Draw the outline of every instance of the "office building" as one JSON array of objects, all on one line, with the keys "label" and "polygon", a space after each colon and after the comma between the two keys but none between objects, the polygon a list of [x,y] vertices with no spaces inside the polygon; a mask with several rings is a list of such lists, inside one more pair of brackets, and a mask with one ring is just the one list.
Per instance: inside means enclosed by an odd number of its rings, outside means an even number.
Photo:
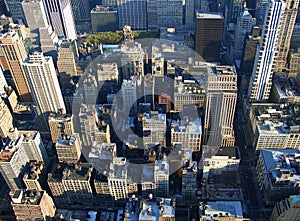
[{"label": "office building", "polygon": [[98,87],[95,75],[91,74],[90,74],[83,76],[83,84],[84,98],[84,102],[88,105],[93,105],[97,103],[98,91]]},{"label": "office building", "polygon": [[191,121],[187,118],[183,119],[178,122],[172,122],[171,125],[171,143],[173,144],[179,142],[182,144],[183,148],[191,148],[193,152],[197,152],[200,151],[201,147],[202,131],[202,126],[201,119],[199,118],[193,121]]},{"label": "office building", "polygon": [[257,25],[259,25],[261,29],[263,25],[265,20],[266,14],[267,13],[269,0],[257,0],[256,3],[255,18],[256,16],[257,21]]},{"label": "office building", "polygon": [[175,221],[175,203],[174,199],[168,198],[158,198],[156,199],[152,199],[148,200],[148,199],[144,200],[140,203],[136,203],[137,205],[141,205],[141,207],[138,215],[137,220],[144,221],[150,220],[171,221]]},{"label": "office building", "polygon": [[224,19],[222,14],[216,13],[202,13],[198,12],[196,15],[195,41],[195,50],[205,61],[212,62],[216,62],[220,61],[220,51],[222,38]]},{"label": "office building", "polygon": [[56,208],[54,203],[51,197],[45,191],[23,190],[16,190],[10,192],[12,203],[11,201],[11,205],[13,209],[17,221],[26,220],[34,220],[39,219],[44,220],[55,217]]},{"label": "office building", "polygon": [[48,119],[49,129],[50,127],[51,138],[53,143],[56,143],[59,137],[62,136],[71,136],[74,132],[73,115],[58,113],[54,113],[56,114],[50,114]]},{"label": "office building", "polygon": [[133,79],[131,80],[123,80],[123,82],[121,86],[122,95],[123,103],[123,108],[125,112],[125,113],[132,114],[136,113],[137,111],[137,99],[138,99],[137,95],[137,91],[138,83],[139,83],[138,79]]},{"label": "office building", "polygon": [[237,19],[237,24],[235,28],[234,43],[234,59],[237,60],[241,60],[243,53],[244,45],[246,36],[251,33],[252,29],[256,22],[256,20],[252,18],[252,16],[249,12],[247,8],[244,9],[244,10]]},{"label": "office building", "polygon": [[80,141],[79,134],[75,133],[70,136],[68,136],[64,135],[59,137],[57,142],[55,146],[57,155],[59,162],[64,162],[69,164],[73,163],[77,163],[81,155],[81,145]]},{"label": "office building", "polygon": [[63,182],[62,184],[63,171],[65,170],[66,166],[66,164],[58,163],[53,165],[51,172],[48,173],[47,182],[48,185],[50,189],[51,193],[54,198],[55,203],[66,203],[70,201],[67,196],[65,190]]},{"label": "office building", "polygon": [[300,215],[300,196],[298,195],[292,195],[287,198],[280,201],[275,204],[273,211],[270,218],[271,221],[276,221],[293,220],[297,220]]},{"label": "office building", "polygon": [[237,221],[250,221],[250,219],[246,218],[243,217],[243,211],[242,202],[240,201],[221,201],[217,200],[219,201],[210,201],[206,202],[203,206],[200,207],[202,215],[200,215],[200,220],[213,220],[224,221],[228,220]]},{"label": "office building", "polygon": [[[239,175],[238,172],[240,160],[238,152],[236,147],[227,147],[219,148],[219,146],[213,156],[208,155],[203,157],[203,165],[202,194],[203,199],[213,200],[236,201],[241,201],[243,198],[240,182],[237,180]],[[209,149],[211,148],[203,145],[203,150]]]},{"label": "office building", "polygon": [[230,23],[236,24],[241,12],[243,11],[244,7],[244,0],[229,0],[226,5],[225,8],[225,17],[226,21],[225,24],[228,25]]},{"label": "office building", "polygon": [[167,146],[166,145],[166,114],[161,114],[157,111],[152,111],[149,113],[144,113],[144,115],[142,119],[143,141],[144,145],[149,144],[154,144],[158,143],[163,147]]},{"label": "office building", "polygon": [[158,28],[163,28],[161,27],[169,28],[182,29],[183,23],[183,2],[180,0],[157,0],[157,24]]},{"label": "office building", "polygon": [[205,97],[205,92],[203,86],[202,86],[198,84],[194,82],[196,81],[188,82],[184,82],[180,81],[183,79],[177,80],[175,78],[174,85],[174,111],[179,112],[183,111],[184,105],[189,105],[191,104],[196,105],[200,107],[204,107]]},{"label": "office building", "polygon": [[[44,3],[44,0],[29,0],[21,2],[22,6],[27,25],[29,29],[30,33],[29,33],[33,46],[34,49],[40,50],[45,53],[49,52],[53,50],[55,51],[55,47],[54,44],[57,43],[57,39],[52,37],[55,35],[55,34],[50,24],[48,15],[47,14],[47,10]],[[42,46],[48,46],[43,50],[42,50]],[[52,46],[51,50],[49,50],[49,46]],[[50,45],[49,44],[50,41]]]},{"label": "office building", "polygon": [[209,73],[207,82],[207,92],[205,110],[204,133],[204,144],[211,146],[234,146],[234,140],[235,142],[233,127],[233,122],[234,116],[237,97],[237,74],[234,66],[217,66],[215,69],[213,68],[214,73]]},{"label": "office building", "polygon": [[59,74],[59,78],[60,84],[63,88],[64,87],[70,86],[70,81],[71,77],[76,76],[78,76],[79,72],[77,69],[78,69],[76,65],[76,58],[75,47],[76,42],[63,41],[60,46],[58,50],[58,54],[57,67]]},{"label": "office building", "polygon": [[119,25],[119,29],[121,29],[125,26],[127,25],[131,26],[132,29],[138,31],[146,31],[147,29],[147,1],[145,0],[117,0],[117,6]]},{"label": "office building", "polygon": [[299,2],[299,0],[285,0],[285,5],[283,11],[283,16],[281,22],[282,22],[278,38],[278,41],[276,45],[277,47],[277,53],[275,65],[274,70],[274,72],[279,73],[281,73],[286,72],[288,55],[290,49],[291,39],[298,10]]},{"label": "office building", "polygon": [[154,178],[155,186],[154,195],[157,197],[167,197],[169,194],[169,163],[166,157],[164,155],[164,158],[160,160],[156,160],[155,162],[154,171]]},{"label": "office building", "polygon": [[76,26],[79,21],[88,21],[90,18],[90,6],[89,1],[83,0],[71,0],[71,4],[75,20],[76,22]]},{"label": "office building", "polygon": [[269,206],[273,206],[279,201],[283,200],[291,195],[295,195],[299,193],[299,172],[297,169],[299,166],[299,150],[291,149],[276,150],[270,149],[268,150],[262,149],[259,156],[256,167],[259,190],[261,191],[265,205]]},{"label": "office building", "polygon": [[267,11],[269,16],[267,16],[264,25],[262,33],[262,38],[258,47],[256,53],[255,61],[249,86],[248,94],[250,102],[257,101],[263,102],[268,101],[272,84],[273,73],[274,69],[274,65],[276,61],[277,48],[277,44],[280,32],[281,32],[283,27],[282,24],[285,5],[284,1],[271,0]]},{"label": "office building", "polygon": [[122,43],[121,50],[122,55],[121,60],[123,79],[130,79],[132,76],[137,77],[144,76],[144,59],[146,58],[146,54],[140,43],[134,42],[130,40],[123,44]]},{"label": "office building", "polygon": [[157,12],[157,0],[148,0],[147,3],[147,17],[148,29],[155,31],[159,31],[157,30],[159,29],[157,19],[158,21]]},{"label": "office building", "polygon": [[[102,96],[99,96],[99,102],[102,103],[108,103],[108,98],[110,94],[114,94],[118,91],[119,75],[119,71],[116,63],[104,63],[100,64],[101,63],[97,64],[96,78],[99,92]],[[112,97],[112,104],[114,101],[114,97]]]},{"label": "office building", "polygon": [[194,31],[195,29],[195,10],[198,10],[194,7],[198,4],[195,3],[195,0],[187,0],[185,1],[184,10],[185,10],[184,15],[184,20],[185,30],[188,31]]},{"label": "office building", "polygon": [[198,172],[197,166],[197,162],[192,162],[188,160],[189,161],[183,162],[182,173],[182,202],[184,205],[189,204],[195,204],[196,202],[197,181],[197,170]]},{"label": "office building", "polygon": [[118,201],[125,201],[128,196],[127,183],[127,175],[128,163],[126,162],[126,158],[118,157],[114,157],[113,160],[110,165],[110,171],[108,175],[108,182],[110,189],[110,193],[114,198],[114,200]]},{"label": "office building", "polygon": [[51,25],[55,32],[57,36],[62,37],[68,40],[75,40],[77,37],[74,18],[72,9],[71,4],[71,0],[44,0],[44,2],[49,20],[49,24]]},{"label": "office building", "polygon": [[110,129],[109,125],[105,121],[98,118],[98,110],[96,110],[94,106],[90,106],[82,104],[79,115],[78,114],[80,125],[80,132],[82,144],[85,146],[89,146],[93,145],[96,140],[96,143],[102,142],[105,143],[110,143]]},{"label": "office building", "polygon": [[288,76],[291,77],[297,77],[297,75],[300,69],[300,48],[296,49],[290,49],[288,60],[288,65],[287,63],[288,71]]},{"label": "office building", "polygon": [[25,24],[26,20],[27,19],[25,19],[20,0],[4,0],[7,10],[13,19],[16,21],[19,19],[21,19]]},{"label": "office building", "polygon": [[2,34],[0,37],[0,46],[2,54],[3,54],[6,61],[9,69],[11,73],[14,85],[19,96],[21,101],[26,102],[30,102],[33,100],[29,86],[28,81],[23,70],[21,63],[27,59],[27,53],[25,49],[24,44],[22,40],[16,32],[7,32],[9,33]]},{"label": "office building", "polygon": [[283,119],[275,120],[268,119],[257,123],[256,133],[254,135],[254,140],[253,144],[257,151],[258,150],[271,148],[278,149],[293,148],[298,149],[300,148],[299,125],[290,125],[291,121],[287,121]]},{"label": "office building", "polygon": [[119,29],[117,9],[109,6],[101,5],[102,6],[98,5],[96,7],[91,10],[91,15],[92,31],[95,32],[100,32],[115,31]]},{"label": "office building", "polygon": [[23,178],[23,183],[24,181],[27,190],[43,191],[41,190],[43,190],[41,186],[41,181],[43,178],[43,174],[44,164],[41,162],[31,161],[28,169]]},{"label": "office building", "polygon": [[254,61],[258,44],[259,44],[261,38],[260,35],[260,30],[258,26],[253,26],[251,33],[246,37],[245,42],[245,48],[243,52],[243,56],[241,64],[242,71],[243,71],[246,73],[251,73],[253,69]]},{"label": "office building", "polygon": [[38,106],[40,113],[39,113],[43,118],[46,125],[44,129],[48,128],[48,117],[50,113],[55,113],[60,110],[60,111],[65,112],[66,108],[63,99],[58,80],[56,75],[56,71],[53,62],[52,57],[44,56],[42,53],[36,52],[34,54],[30,55],[28,60],[22,63],[27,78],[29,82],[30,87],[32,91],[34,99]]},{"label": "office building", "polygon": [[19,131],[15,128],[8,137],[9,137],[5,142],[0,154],[0,171],[4,179],[11,190],[21,189],[25,187],[24,186],[22,180],[24,173],[25,173],[30,161],[45,162],[46,165],[48,162],[48,157],[44,146],[41,139],[39,132],[35,131]]}]

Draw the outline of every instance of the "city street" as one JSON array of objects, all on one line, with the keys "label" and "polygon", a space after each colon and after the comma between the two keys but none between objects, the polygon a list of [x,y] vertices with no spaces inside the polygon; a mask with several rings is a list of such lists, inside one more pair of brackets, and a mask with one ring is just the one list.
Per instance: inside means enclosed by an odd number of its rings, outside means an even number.
[{"label": "city street", "polygon": [[262,200],[261,194],[259,190],[257,181],[256,176],[256,172],[255,165],[256,167],[257,156],[255,155],[253,147],[247,143],[248,138],[247,137],[245,131],[246,126],[242,122],[243,117],[241,107],[237,107],[236,118],[234,122],[234,128],[235,134],[236,144],[239,148],[240,155],[241,159],[239,169],[240,177],[241,177],[243,193],[244,197],[244,203],[247,208],[247,214],[251,220],[268,220],[270,216],[272,209],[265,208]]}]

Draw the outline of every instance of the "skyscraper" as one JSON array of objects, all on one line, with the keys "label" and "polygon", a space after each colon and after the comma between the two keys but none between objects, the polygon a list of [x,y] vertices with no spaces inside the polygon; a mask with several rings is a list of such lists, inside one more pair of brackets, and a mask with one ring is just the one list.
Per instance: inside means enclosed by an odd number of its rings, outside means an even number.
[{"label": "skyscraper", "polygon": [[70,81],[71,77],[76,76],[77,76],[78,72],[77,71],[75,56],[74,48],[74,44],[76,44],[76,42],[71,43],[67,41],[63,41],[58,51],[58,55],[57,68],[58,68],[60,84],[62,87],[70,85]]},{"label": "skyscraper", "polygon": [[71,0],[71,2],[73,13],[77,24],[78,19],[80,21],[84,20],[86,21],[90,19],[90,8],[89,1],[85,0]]},{"label": "skyscraper", "polygon": [[234,142],[235,140],[233,132],[233,122],[234,116],[237,97],[237,74],[234,66],[217,66],[213,71],[213,73],[209,73],[208,77],[207,90],[206,104],[205,108],[204,135],[204,144],[217,147],[222,146],[234,146]]},{"label": "skyscraper", "polygon": [[222,14],[216,13],[196,13],[196,19],[195,42],[195,49],[198,54],[205,60],[209,62],[216,62],[220,60],[220,50],[222,38],[224,18],[223,18]]},{"label": "skyscraper", "polygon": [[234,44],[234,59],[237,60],[241,60],[246,36],[251,32],[253,25],[255,25],[256,21],[256,20],[252,18],[252,16],[249,12],[247,8],[245,8],[243,12],[241,12],[240,16],[237,20],[237,24],[235,29]]},{"label": "skyscraper", "polygon": [[49,18],[45,6],[44,0],[28,0],[22,2],[22,6],[26,21],[28,27],[30,31],[30,37],[32,41],[33,47],[34,49],[41,50],[46,55],[50,55],[56,57],[56,49],[54,45],[58,42],[57,36],[50,24]]},{"label": "skyscraper", "polygon": [[167,28],[172,28],[181,29],[183,24],[183,8],[182,4],[183,4],[181,0],[157,0],[157,18],[158,28],[164,27]]},{"label": "skyscraper", "polygon": [[25,74],[22,68],[21,63],[22,62],[27,58],[27,54],[22,40],[16,32],[11,32],[0,35],[0,47],[1,51],[4,56],[7,63],[12,76],[13,80],[15,86],[21,101],[28,102],[32,101],[31,91],[29,87],[28,82],[25,76]]},{"label": "skyscraper", "polygon": [[22,19],[23,22],[25,22],[25,20],[21,4],[21,1],[19,0],[4,0],[8,11],[10,15],[11,15],[14,20]]},{"label": "skyscraper", "polygon": [[60,109],[63,113],[66,110],[62,95],[56,74],[55,68],[53,62],[52,57],[45,57],[42,53],[38,52],[34,52],[29,58],[26,62],[22,63],[27,78],[29,82],[30,87],[32,91],[34,99],[37,104],[39,108],[40,114],[44,117],[44,122],[47,126],[46,128],[48,129],[48,114],[56,112]]},{"label": "skyscraper", "polygon": [[146,14],[147,7],[146,9],[147,1],[145,0],[117,0],[118,13],[119,23],[119,28],[122,29],[125,25],[129,25],[134,30],[140,31],[144,31],[147,30],[147,12]]},{"label": "skyscraper", "polygon": [[74,18],[72,9],[71,4],[71,0],[45,0],[45,4],[49,18],[50,23],[52,26],[54,30],[59,37],[64,37],[69,40],[75,40],[77,37]]},{"label": "skyscraper", "polygon": [[73,119],[73,115],[66,114],[62,114],[58,113],[59,114],[51,114],[48,119],[49,127],[50,127],[51,137],[53,143],[56,143],[59,137],[62,136],[71,136],[74,132]]},{"label": "skyscraper", "polygon": [[262,38],[258,47],[256,53],[255,61],[249,86],[248,94],[250,101],[268,101],[272,84],[272,80],[275,62],[276,62],[277,46],[279,36],[283,26],[282,25],[283,17],[285,6],[285,2],[282,0],[270,0],[270,2],[262,33]]},{"label": "skyscraper", "polygon": [[275,73],[282,73],[287,67],[287,62],[291,39],[298,10],[299,2],[299,0],[286,0],[285,2],[285,6],[283,14],[282,23],[280,30],[280,31],[277,44],[277,55],[274,70]]}]

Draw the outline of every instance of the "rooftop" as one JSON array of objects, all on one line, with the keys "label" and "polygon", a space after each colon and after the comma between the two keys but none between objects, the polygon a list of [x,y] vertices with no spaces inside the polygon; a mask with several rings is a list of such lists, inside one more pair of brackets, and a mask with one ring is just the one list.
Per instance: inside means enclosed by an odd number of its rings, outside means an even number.
[{"label": "rooftop", "polygon": [[125,179],[127,176],[127,171],[128,165],[125,157],[114,157],[113,160],[113,162],[111,162],[109,176],[109,178],[120,179]]},{"label": "rooftop", "polygon": [[196,12],[196,18],[198,19],[202,18],[200,19],[224,19],[223,15],[221,13],[213,12]]},{"label": "rooftop", "polygon": [[79,135],[76,133],[75,133],[70,136],[61,136],[59,137],[57,142],[56,145],[57,146],[71,146],[75,145],[76,142],[79,142]]},{"label": "rooftop", "polygon": [[242,205],[240,201],[217,201],[215,202],[207,202],[206,208],[205,211],[205,215],[211,216],[213,217],[217,217],[221,215],[224,216],[238,217],[243,218]]},{"label": "rooftop", "polygon": [[44,191],[25,190],[16,190],[11,192],[12,194],[12,200],[14,204],[24,204],[35,205],[39,205],[42,197],[44,193]]},{"label": "rooftop", "polygon": [[300,184],[300,173],[299,169],[300,163],[300,150],[290,149],[275,150],[271,149],[263,149],[260,153],[263,160],[265,169],[274,185],[287,182],[293,184]]},{"label": "rooftop", "polygon": [[66,167],[63,172],[63,176],[62,179],[65,180],[78,180],[87,181],[89,180],[91,176],[92,168],[91,164],[87,163],[79,163],[77,164],[71,165],[71,164]]},{"label": "rooftop", "polygon": [[142,202],[142,206],[141,211],[139,215],[139,221],[159,221],[159,217],[166,217],[175,218],[175,209],[172,204],[173,203],[171,199],[167,198],[161,198],[157,200],[159,201],[151,201],[145,200]]}]

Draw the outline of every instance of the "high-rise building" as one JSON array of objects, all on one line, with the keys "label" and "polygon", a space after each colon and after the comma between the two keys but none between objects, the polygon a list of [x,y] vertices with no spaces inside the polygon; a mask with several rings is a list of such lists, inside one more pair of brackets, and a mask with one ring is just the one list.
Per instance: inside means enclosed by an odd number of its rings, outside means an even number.
[{"label": "high-rise building", "polygon": [[117,9],[109,6],[101,5],[102,6],[98,5],[96,7],[91,10],[91,15],[92,31],[94,32],[98,32],[115,31],[119,29],[118,18]]},{"label": "high-rise building", "polygon": [[85,0],[71,0],[72,8],[76,23],[79,21],[88,21],[90,18],[90,6],[89,1]]},{"label": "high-rise building", "polygon": [[269,0],[257,0],[256,3],[255,18],[256,16],[257,21],[257,25],[259,25],[261,29],[263,24],[264,24],[265,16],[266,18],[266,13],[268,9]]},{"label": "high-rise building", "polygon": [[166,143],[166,114],[161,114],[157,111],[152,111],[149,113],[144,113],[144,115],[142,119],[143,133],[143,141],[144,145],[149,144],[155,144],[159,143],[161,146],[165,147]]},{"label": "high-rise building", "polygon": [[114,200],[125,201],[128,196],[127,183],[127,175],[128,163],[126,162],[126,158],[120,157],[114,157],[112,162],[111,163],[110,167],[110,171],[108,175],[108,182],[110,189],[110,193],[114,198]]},{"label": "high-rise building", "polygon": [[19,0],[4,0],[7,8],[7,10],[11,16],[14,20],[22,19],[23,22],[26,22],[23,12],[21,4],[21,1]]},{"label": "high-rise building", "polygon": [[197,162],[196,162],[187,161],[183,163],[182,172],[182,203],[187,204],[195,204],[196,202],[197,181]]},{"label": "high-rise building", "polygon": [[232,23],[236,24],[237,22],[238,17],[239,17],[241,12],[243,11],[244,5],[244,0],[230,0],[226,2],[228,3],[227,4],[225,10],[225,15],[226,25],[230,24],[228,23]]},{"label": "high-rise building", "polygon": [[73,42],[63,41],[58,51],[58,55],[57,66],[59,74],[59,78],[60,84],[62,87],[70,85],[70,81],[71,77],[76,76],[78,75],[78,71],[77,69],[75,56],[76,56],[75,50],[74,48],[76,43],[75,41]]},{"label": "high-rise building", "polygon": [[136,113],[137,111],[137,95],[138,79],[133,79],[131,80],[123,80],[123,82],[121,88],[123,101],[123,105],[125,113]]},{"label": "high-rise building", "polygon": [[181,143],[183,148],[188,148],[192,149],[193,152],[199,152],[201,147],[202,131],[202,127],[201,118],[199,118],[195,120],[190,122],[188,118],[186,119],[182,119],[180,122],[176,123],[171,123],[171,143],[173,144],[179,142]]},{"label": "high-rise building", "polygon": [[234,116],[237,97],[237,74],[234,66],[217,66],[214,71],[214,73],[209,73],[207,83],[207,92],[205,110],[204,135],[204,144],[211,146],[234,146],[234,141],[235,141],[233,129],[233,122]]},{"label": "high-rise building", "polygon": [[146,31],[147,29],[147,1],[145,0],[117,0],[118,15],[119,21],[119,29],[121,29],[125,26],[127,25],[131,26],[132,29],[138,31]]},{"label": "high-rise building", "polygon": [[15,217],[16,215],[16,220],[20,221],[23,220],[37,220],[35,219],[45,220],[51,217],[51,218],[55,217],[55,213],[56,209],[55,205],[52,199],[46,192],[47,191],[24,190],[16,190],[10,192],[11,197],[12,201],[11,204],[14,211]]},{"label": "high-rise building", "polygon": [[169,193],[169,163],[165,156],[163,159],[155,161],[154,174],[154,180],[156,188],[155,188],[154,192],[156,197],[167,197]]},{"label": "high-rise building", "polygon": [[300,215],[300,208],[299,210],[300,204],[300,195],[292,195],[287,198],[276,203],[274,207],[273,211],[270,218],[271,221],[283,221],[288,219],[291,220],[297,220]]},{"label": "high-rise building", "polygon": [[41,139],[39,132],[35,131],[19,131],[16,129],[13,130],[9,136],[2,149],[0,155],[0,171],[10,189],[13,190],[17,189],[24,188],[22,178],[30,161],[35,161],[40,162],[44,161],[46,165],[48,162],[48,157],[44,146]]},{"label": "high-rise building", "polygon": [[28,27],[30,32],[29,34],[31,39],[32,43],[34,49],[41,50],[46,55],[50,55],[56,58],[57,56],[55,45],[58,41],[56,33],[53,31],[53,27],[50,24],[49,18],[47,12],[44,2],[44,0],[28,0],[22,2],[22,6],[26,21]]},{"label": "high-rise building", "polygon": [[71,4],[71,0],[44,0],[44,3],[46,7],[48,16],[49,17],[49,21],[55,32],[59,37],[63,37],[66,39],[71,40],[75,40],[77,37],[74,18],[72,9]]},{"label": "high-rise building", "polygon": [[277,47],[278,39],[283,27],[282,25],[283,17],[285,6],[285,2],[282,0],[270,0],[266,18],[264,22],[264,25],[262,33],[262,38],[258,47],[256,53],[255,61],[249,86],[248,94],[250,101],[268,101],[272,84],[272,80],[275,62],[276,62],[277,51]]},{"label": "high-rise building", "polygon": [[181,0],[157,0],[157,22],[158,28],[163,28],[161,27],[170,28],[182,29],[183,21],[183,4]]},{"label": "high-rise building", "polygon": [[41,183],[40,183],[43,178],[42,179],[43,174],[42,171],[44,168],[44,164],[41,162],[31,161],[28,169],[23,178],[23,183],[24,181],[27,190],[31,190],[42,191]]},{"label": "high-rise building", "polygon": [[98,88],[96,78],[93,74],[90,74],[83,76],[83,86],[84,96],[84,100],[87,105],[92,105],[96,104],[98,93]]},{"label": "high-rise building", "polygon": [[158,31],[158,26],[157,19],[158,21],[157,14],[157,0],[147,0],[147,15],[148,29],[155,31]]},{"label": "high-rise building", "polygon": [[242,13],[241,11],[240,17],[237,18],[237,24],[235,29],[234,44],[234,59],[237,60],[241,60],[243,53],[244,45],[246,36],[251,33],[253,25],[255,25],[256,21],[256,20],[252,18],[252,16],[249,12],[247,8],[246,7]]},{"label": "high-rise building", "polygon": [[196,19],[195,42],[195,49],[198,54],[206,61],[210,62],[215,62],[220,61],[220,51],[222,38],[224,19],[222,14],[216,13],[201,13],[197,12],[196,15]]},{"label": "high-rise building", "polygon": [[62,136],[70,136],[74,133],[73,116],[74,115],[71,115],[58,113],[56,114],[50,114],[48,119],[49,129],[50,127],[51,138],[53,143],[56,143],[59,137]]},{"label": "high-rise building", "polygon": [[253,26],[252,33],[247,36],[245,44],[245,48],[243,53],[243,57],[241,65],[242,69],[244,73],[250,73],[253,69],[254,61],[258,44],[259,44],[261,38],[260,35],[260,30],[258,26]]},{"label": "high-rise building", "polygon": [[195,4],[196,6],[195,0],[186,0],[185,2],[184,9],[185,11],[184,16],[184,20],[185,30],[188,31],[194,31],[195,29]]},{"label": "high-rise building", "polygon": [[77,163],[78,159],[79,160],[81,153],[81,148],[79,134],[78,134],[75,133],[70,136],[60,136],[55,146],[59,162],[73,163]]},{"label": "high-rise building", "polygon": [[16,32],[9,32],[2,35],[0,35],[0,47],[1,51],[4,56],[7,63],[13,79],[14,84],[21,101],[29,102],[33,100],[31,93],[31,91],[28,84],[28,81],[22,68],[21,62],[22,62],[27,58],[27,54],[22,40]]},{"label": "high-rise building", "polygon": [[299,3],[299,0],[286,0],[284,9],[283,14],[282,22],[279,34],[278,41],[276,44],[277,48],[277,53],[276,60],[274,70],[275,73],[281,73],[286,71],[287,65],[288,54],[289,52],[291,39],[297,15]]},{"label": "high-rise building", "polygon": [[291,149],[276,150],[272,149],[267,150],[263,149],[260,152],[256,167],[258,183],[265,205],[269,206],[273,206],[279,201],[283,200],[291,195],[298,194],[300,189],[299,184],[300,184],[299,177],[300,176],[298,168],[299,166],[299,150]]},{"label": "high-rise building", "polygon": [[48,117],[50,113],[55,113],[58,111],[62,111],[62,114],[66,110],[62,95],[57,77],[55,68],[53,62],[52,57],[45,56],[39,52],[34,52],[27,61],[22,63],[27,78],[29,82],[30,87],[32,91],[34,99],[38,106],[40,112],[38,115],[42,116],[44,120],[44,130],[48,131]]}]

